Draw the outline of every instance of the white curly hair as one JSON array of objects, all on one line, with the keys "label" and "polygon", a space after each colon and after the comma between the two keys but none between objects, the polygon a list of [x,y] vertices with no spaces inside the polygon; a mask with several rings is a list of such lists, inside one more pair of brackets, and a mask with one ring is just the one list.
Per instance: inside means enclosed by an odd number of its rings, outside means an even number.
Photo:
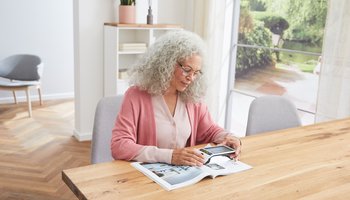
[{"label": "white curly hair", "polygon": [[[204,72],[206,67],[205,56],[205,45],[202,39],[197,35],[191,32],[183,30],[178,31],[172,31],[160,36],[136,62],[129,72],[130,78],[130,84],[136,85],[142,90],[146,90],[148,93],[156,95],[162,95],[169,88],[171,79],[173,78],[176,63],[184,60],[196,54],[202,58],[202,66],[201,71]],[[185,91],[179,93],[180,98],[186,102],[199,102],[204,97],[206,89],[205,78],[202,74],[201,76],[197,78],[187,87]]]}]

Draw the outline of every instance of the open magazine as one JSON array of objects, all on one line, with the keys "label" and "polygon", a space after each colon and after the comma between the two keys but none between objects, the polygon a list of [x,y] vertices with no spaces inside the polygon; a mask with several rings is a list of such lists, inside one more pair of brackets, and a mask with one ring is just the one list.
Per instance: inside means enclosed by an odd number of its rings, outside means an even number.
[{"label": "open magazine", "polygon": [[130,164],[148,177],[160,185],[165,189],[169,191],[175,189],[190,185],[198,182],[204,178],[208,176],[214,178],[219,175],[226,175],[246,170],[252,168],[252,167],[242,162],[232,160],[224,156],[218,156],[212,158],[210,163],[206,164],[201,167],[189,166],[177,166],[169,164],[163,163],[148,163],[134,162]]}]

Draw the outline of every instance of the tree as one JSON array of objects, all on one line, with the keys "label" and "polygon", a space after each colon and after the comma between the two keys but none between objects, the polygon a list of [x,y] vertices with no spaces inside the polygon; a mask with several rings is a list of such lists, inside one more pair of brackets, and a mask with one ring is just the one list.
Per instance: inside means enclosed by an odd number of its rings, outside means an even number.
[{"label": "tree", "polygon": [[[272,14],[274,13],[266,12],[254,12],[254,19],[257,20],[261,21],[263,22],[265,27],[267,28],[272,32],[274,36],[278,35],[277,38],[273,43],[274,47],[282,47],[282,46],[284,39],[283,34],[284,36],[284,31],[289,28],[289,23],[283,17]],[[280,61],[280,55],[279,51],[275,51],[277,61]]]},{"label": "tree", "polygon": [[327,12],[327,0],[317,0],[319,1],[311,0],[258,0],[263,3],[267,11],[273,12],[285,18],[289,23],[290,27],[285,33],[285,38],[291,40],[297,40],[309,42],[318,43],[322,42],[323,34]]},{"label": "tree", "polygon": [[[263,46],[271,46],[271,34],[269,30],[264,27],[264,23],[260,21],[254,21],[249,11],[244,6],[241,9],[240,23],[238,39],[239,43],[244,44]],[[237,51],[236,76],[237,77],[249,70],[249,69],[254,68],[264,67],[269,65],[272,63],[272,59],[271,50],[262,48],[250,48],[240,47]]]}]

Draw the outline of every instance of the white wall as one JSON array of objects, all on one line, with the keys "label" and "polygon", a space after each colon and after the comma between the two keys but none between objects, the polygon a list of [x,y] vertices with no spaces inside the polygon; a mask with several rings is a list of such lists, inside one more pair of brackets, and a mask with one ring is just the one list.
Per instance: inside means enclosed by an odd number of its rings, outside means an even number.
[{"label": "white wall", "polygon": [[187,16],[189,12],[188,11],[187,9],[192,7],[193,1],[191,0],[159,0],[158,3],[158,23],[163,24],[178,24],[182,26],[184,28],[188,30],[192,30],[193,27],[191,27],[188,24],[193,21],[192,20],[193,16],[189,17]]},{"label": "white wall", "polygon": [[76,90],[75,97],[75,126],[74,135],[79,141],[91,139],[95,109],[98,101],[103,96],[103,23],[113,21],[114,15],[114,11],[113,0],[74,0],[74,4],[73,8],[74,12],[74,46],[75,68],[75,86]]},{"label": "white wall", "polygon": [[[45,65],[42,83],[42,91],[44,100],[62,98],[73,97],[74,93],[74,73],[73,50],[73,6],[72,0],[1,0],[0,3],[0,60],[10,55],[21,53],[35,54],[41,57]],[[0,91],[0,102],[13,102],[12,92],[4,91]],[[18,95],[23,97],[18,100],[25,100],[23,92],[19,92]],[[37,91],[31,91],[32,97],[37,97]]]}]

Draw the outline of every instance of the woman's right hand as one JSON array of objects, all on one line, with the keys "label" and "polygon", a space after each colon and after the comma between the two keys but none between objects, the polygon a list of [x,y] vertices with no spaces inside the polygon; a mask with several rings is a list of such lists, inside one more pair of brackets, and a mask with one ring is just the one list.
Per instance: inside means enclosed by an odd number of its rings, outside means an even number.
[{"label": "woman's right hand", "polygon": [[202,154],[198,152],[198,150],[191,148],[183,148],[179,149],[174,149],[173,151],[171,163],[175,165],[181,165],[198,166],[202,166],[204,162],[204,158]]}]

